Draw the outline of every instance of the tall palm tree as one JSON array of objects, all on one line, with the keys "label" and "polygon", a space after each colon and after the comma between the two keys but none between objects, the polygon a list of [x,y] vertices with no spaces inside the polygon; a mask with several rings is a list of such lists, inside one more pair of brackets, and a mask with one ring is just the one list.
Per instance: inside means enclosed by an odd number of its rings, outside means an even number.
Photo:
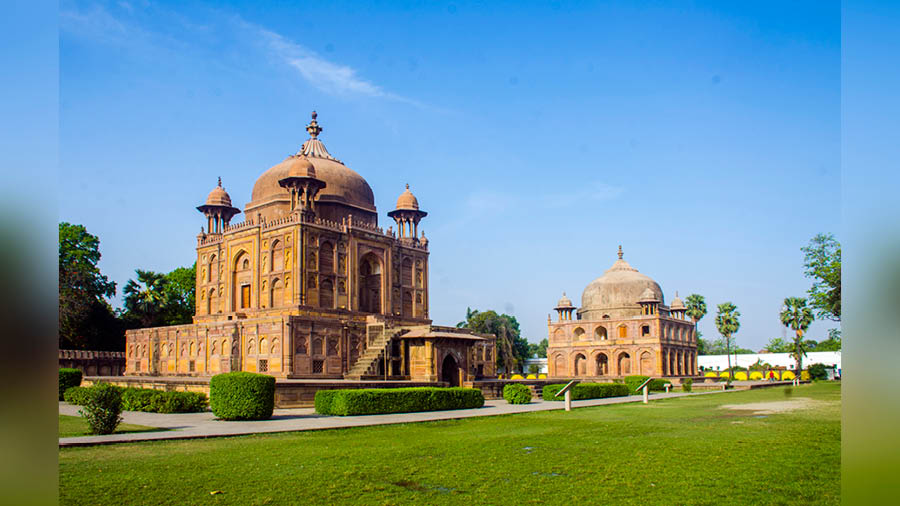
[{"label": "tall palm tree", "polygon": [[730,351],[731,336],[737,332],[740,327],[739,317],[740,313],[732,302],[718,303],[715,321],[716,326],[719,332],[725,340],[726,344],[726,352],[728,356],[728,361],[729,375],[728,382],[730,383],[733,376]]},{"label": "tall palm tree", "polygon": [[786,297],[784,301],[782,310],[780,314],[780,319],[783,325],[795,331],[791,356],[796,362],[796,376],[800,378],[802,367],[802,356],[806,356],[806,346],[802,338],[803,335],[814,319],[813,312],[807,305],[807,299],[796,297]]},{"label": "tall palm tree", "polygon": [[707,313],[707,307],[704,296],[697,294],[691,294],[685,299],[686,313],[688,317],[690,317],[695,327],[695,331],[694,333],[695,339],[698,334],[697,329],[698,323]]},{"label": "tall palm tree", "polygon": [[127,313],[139,321],[145,328],[157,324],[157,318],[164,310],[167,300],[165,289],[166,279],[164,274],[136,269],[137,280],[129,280],[123,290],[125,296],[124,305]]}]

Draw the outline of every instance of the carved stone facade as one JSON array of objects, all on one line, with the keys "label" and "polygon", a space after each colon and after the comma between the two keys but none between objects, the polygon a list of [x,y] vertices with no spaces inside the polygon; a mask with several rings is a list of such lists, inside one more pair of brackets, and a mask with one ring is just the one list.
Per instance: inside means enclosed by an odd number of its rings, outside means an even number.
[{"label": "carved stone facade", "polygon": [[[331,155],[318,137],[322,130],[313,112],[308,139],[298,152],[263,173],[254,186],[245,221],[231,225],[231,218],[240,213],[220,182],[198,209],[207,217],[207,227],[197,238],[196,310],[193,324],[127,331],[126,336],[126,374],[167,375],[207,375],[239,370],[264,373],[287,378],[384,377],[458,383],[493,373],[493,360],[471,361],[469,349],[494,347],[494,337],[432,327],[428,314],[429,293],[428,240],[416,228],[425,215],[407,186],[390,213],[399,230],[379,228],[373,193],[366,180]],[[447,353],[454,357],[456,374],[441,361]],[[419,337],[414,339],[403,337],[411,332]]]},{"label": "carved stone facade", "polygon": [[558,319],[554,322],[548,317],[549,346],[547,351],[549,376],[558,378],[619,377],[638,374],[650,376],[693,376],[697,374],[697,343],[693,325],[685,316],[686,308],[677,295],[670,306],[665,306],[662,291],[656,282],[636,270],[623,260],[620,246],[617,260],[605,274],[588,285],[582,296],[582,307],[576,309],[564,293],[556,308]]}]

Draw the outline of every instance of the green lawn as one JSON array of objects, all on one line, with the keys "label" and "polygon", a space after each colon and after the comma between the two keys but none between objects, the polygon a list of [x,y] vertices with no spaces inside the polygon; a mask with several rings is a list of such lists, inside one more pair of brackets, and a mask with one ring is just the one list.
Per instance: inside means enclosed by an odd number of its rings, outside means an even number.
[{"label": "green lawn", "polygon": [[[59,423],[58,427],[59,437],[69,437],[91,435],[86,421],[81,417],[77,416],[59,415]],[[158,428],[139,425],[121,423],[116,429],[116,433],[138,432],[168,430]]]},{"label": "green lawn", "polygon": [[[638,404],[618,405],[461,420],[311,432],[59,449],[60,504],[411,504],[510,504],[533,503],[576,504],[838,504],[840,500],[840,383],[821,383],[794,388],[789,396],[782,387],[743,392],[716,394]],[[808,398],[820,401],[807,409],[767,415],[718,408],[723,404],[788,401]]]}]

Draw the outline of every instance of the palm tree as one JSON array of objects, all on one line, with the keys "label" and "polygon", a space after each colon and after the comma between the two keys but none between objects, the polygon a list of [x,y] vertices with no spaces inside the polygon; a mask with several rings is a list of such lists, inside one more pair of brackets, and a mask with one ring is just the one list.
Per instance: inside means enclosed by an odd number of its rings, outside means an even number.
[{"label": "palm tree", "polygon": [[728,356],[728,361],[729,375],[728,382],[730,383],[733,376],[730,351],[731,336],[737,332],[740,327],[740,323],[738,319],[740,317],[740,313],[732,302],[725,302],[717,306],[717,314],[715,320],[716,327],[726,342],[726,352]]},{"label": "palm tree", "polygon": [[141,325],[145,327],[152,326],[157,323],[157,317],[164,310],[167,300],[165,290],[166,278],[164,274],[136,269],[137,280],[129,280],[123,290],[125,297],[124,303],[126,314],[140,321]]},{"label": "palm tree", "polygon": [[686,313],[691,319],[695,327],[695,331],[694,335],[696,340],[698,334],[697,327],[699,322],[707,313],[707,307],[704,296],[697,294],[691,294],[685,299]]},{"label": "palm tree", "polygon": [[791,356],[796,362],[796,377],[800,378],[802,367],[802,356],[806,356],[806,346],[802,338],[803,334],[808,328],[814,319],[813,312],[807,305],[807,299],[796,297],[786,297],[784,301],[782,310],[780,314],[780,319],[783,325],[795,331]]}]

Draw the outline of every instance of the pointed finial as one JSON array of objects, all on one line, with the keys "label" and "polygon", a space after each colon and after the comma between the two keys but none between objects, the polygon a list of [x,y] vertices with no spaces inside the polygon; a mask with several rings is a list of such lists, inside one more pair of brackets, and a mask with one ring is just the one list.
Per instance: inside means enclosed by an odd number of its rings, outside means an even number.
[{"label": "pointed finial", "polygon": [[564,290],[563,292],[563,296],[566,296],[566,292]]},{"label": "pointed finial", "polygon": [[218,179],[218,187],[222,187],[222,183],[221,176],[219,176]]},{"label": "pointed finial", "polygon": [[406,189],[409,190],[409,183],[406,183]]},{"label": "pointed finial", "polygon": [[315,139],[321,133],[322,129],[317,123],[317,112],[313,111],[311,115],[312,119],[308,126],[306,128],[311,138]]},{"label": "pointed finial", "polygon": [[679,297],[677,289],[676,292],[675,297],[677,298]]},{"label": "pointed finial", "polygon": [[622,247],[620,244],[618,247],[618,258],[621,259],[623,258],[623,254]]}]

